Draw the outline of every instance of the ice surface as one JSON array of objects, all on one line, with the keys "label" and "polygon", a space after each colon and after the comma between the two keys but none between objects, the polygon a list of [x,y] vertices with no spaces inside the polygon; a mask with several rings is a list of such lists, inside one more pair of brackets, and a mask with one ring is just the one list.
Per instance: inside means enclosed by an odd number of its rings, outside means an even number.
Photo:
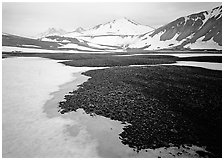
[{"label": "ice surface", "polygon": [[3,86],[2,109],[2,151],[3,157],[61,157],[98,157],[96,149],[97,149],[97,142],[90,136],[85,127],[81,127],[77,135],[72,137],[67,131],[67,127],[74,125],[75,120],[65,119],[59,116],[59,117],[48,118],[43,111],[43,106],[48,99],[52,98],[50,94],[51,93],[59,89],[59,85],[63,84],[73,79],[72,73],[81,71],[79,70],[74,70],[74,68],[62,65],[52,60],[37,58],[8,58],[3,60],[3,75],[2,80]]}]

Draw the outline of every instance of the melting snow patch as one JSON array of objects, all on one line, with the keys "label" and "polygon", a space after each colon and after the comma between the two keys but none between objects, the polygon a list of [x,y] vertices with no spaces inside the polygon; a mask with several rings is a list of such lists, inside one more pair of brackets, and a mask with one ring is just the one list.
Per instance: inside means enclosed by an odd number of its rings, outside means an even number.
[{"label": "melting snow patch", "polygon": [[70,43],[63,46],[57,48],[62,48],[75,49],[83,50],[90,51],[100,51],[95,49],[94,49],[82,46],[76,45],[78,44],[72,44]]},{"label": "melting snow patch", "polygon": [[40,46],[32,45],[21,45],[24,47],[30,47],[41,48]]},{"label": "melting snow patch", "polygon": [[84,53],[79,51],[75,51],[59,50],[49,50],[43,49],[27,48],[16,47],[6,46],[2,46],[2,52],[14,52],[29,53]]}]

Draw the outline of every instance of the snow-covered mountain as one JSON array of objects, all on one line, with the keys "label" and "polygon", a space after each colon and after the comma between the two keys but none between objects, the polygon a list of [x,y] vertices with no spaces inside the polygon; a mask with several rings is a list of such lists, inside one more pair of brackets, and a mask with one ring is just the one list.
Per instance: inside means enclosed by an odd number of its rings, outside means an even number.
[{"label": "snow-covered mountain", "polygon": [[93,46],[97,46],[101,48],[101,50],[105,46],[113,47],[114,49],[118,48],[124,51],[134,49],[149,50],[172,49],[215,49],[222,50],[222,41],[221,37],[222,33],[222,5],[209,11],[205,11],[197,13],[192,14],[184,17],[181,17],[157,29],[152,29],[154,28],[148,26],[142,25],[126,18],[123,18],[102,24],[100,24],[88,30],[81,30],[68,33],[64,34],[63,37],[76,38],[80,42],[84,42]]},{"label": "snow-covered mountain", "polygon": [[88,30],[85,30],[81,27],[71,32],[65,32],[64,30],[51,28],[47,31],[43,33],[39,39],[30,39],[8,34],[4,34],[2,38],[3,46],[10,47],[16,47],[38,49],[44,49],[56,51],[56,50],[70,53],[85,52],[123,52],[133,50],[153,50],[170,49],[174,50],[191,49],[215,49],[222,50],[222,5],[209,11],[204,11],[179,18],[161,27],[154,29],[148,26],[142,25],[126,18],[116,20],[103,24],[98,25]]},{"label": "snow-covered mountain", "polygon": [[114,20],[110,22],[108,22],[104,24],[100,24],[84,32],[85,35],[93,36],[108,35],[138,35],[146,33],[151,31],[155,29],[149,26],[143,25],[142,25],[131,20],[126,18],[122,18],[120,19]]},{"label": "snow-covered mountain", "polygon": [[85,31],[86,30],[81,27],[79,27],[73,32],[76,32],[81,33]]},{"label": "snow-covered mountain", "polygon": [[154,29],[151,27],[139,24],[133,21],[126,18],[120,18],[122,19],[114,20],[112,21],[107,23],[98,25],[88,30],[84,30],[83,28],[79,28],[72,32],[69,32],[59,36],[62,38],[56,38],[52,36],[46,36],[41,40],[44,41],[53,41],[57,42],[62,41],[63,38],[65,42],[68,38],[73,38],[77,40],[81,43],[85,42],[87,44],[93,47],[97,47],[101,49],[108,49],[108,47],[113,50],[120,49],[118,50],[123,49],[120,51],[124,51],[128,45],[134,43],[138,37],[138,35],[140,35],[144,33],[152,32]]},{"label": "snow-covered mountain", "polygon": [[222,49],[222,5],[209,11],[205,11],[198,13],[179,18],[155,30],[151,33],[140,35],[137,42],[128,46],[130,48],[142,48],[147,50],[170,49],[181,49],[185,48],[194,49]]},{"label": "snow-covered mountain", "polygon": [[62,35],[66,33],[68,33],[64,30],[59,28],[59,29],[54,28],[52,27],[53,28],[49,28],[44,32],[40,33],[35,37],[39,38],[43,38],[49,36],[58,35]]},{"label": "snow-covered mountain", "polygon": [[62,35],[62,36],[67,37],[73,38],[78,37],[82,35],[84,34],[82,33],[86,30],[81,27],[79,27],[77,28],[73,31],[72,32],[68,32]]},{"label": "snow-covered mountain", "polygon": [[83,31],[78,33],[76,32],[71,32],[62,36],[67,37],[76,38],[82,41],[86,41],[88,43],[97,45],[101,45],[101,47],[105,45],[108,46],[112,46],[124,49],[130,44],[135,43],[136,39],[137,41],[138,35],[140,35],[146,33],[151,32],[155,29],[154,28],[144,25],[142,25],[131,20],[126,18],[123,18],[115,20],[108,22],[104,24],[100,24],[88,30]]}]

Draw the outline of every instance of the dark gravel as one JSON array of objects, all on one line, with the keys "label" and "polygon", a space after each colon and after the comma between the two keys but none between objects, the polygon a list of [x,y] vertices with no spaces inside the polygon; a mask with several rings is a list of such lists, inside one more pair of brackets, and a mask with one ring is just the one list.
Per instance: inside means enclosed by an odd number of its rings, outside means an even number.
[{"label": "dark gravel", "polygon": [[222,76],[220,71],[215,71],[191,67],[169,66],[158,66],[156,67],[117,67],[101,70],[94,70],[86,72],[83,74],[92,77],[88,81],[81,85],[78,90],[71,92],[73,95],[66,95],[65,98],[66,101],[60,102],[59,107],[62,114],[66,112],[75,111],[79,108],[83,108],[89,114],[93,113],[126,123],[132,124],[125,127],[120,135],[120,139],[122,143],[138,151],[142,149],[163,147],[178,146],[185,144],[191,145],[206,146],[206,149],[211,152],[210,156],[221,157],[222,143]]}]

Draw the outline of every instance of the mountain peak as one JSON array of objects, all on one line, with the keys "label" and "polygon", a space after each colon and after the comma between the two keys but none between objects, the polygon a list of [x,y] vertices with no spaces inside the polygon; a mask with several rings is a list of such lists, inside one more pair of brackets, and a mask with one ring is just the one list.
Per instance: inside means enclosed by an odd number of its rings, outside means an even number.
[{"label": "mountain peak", "polygon": [[123,17],[106,23],[104,24],[100,24],[96,26],[89,30],[85,31],[86,34],[91,35],[138,35],[146,33],[151,31],[155,29],[149,26],[143,25],[142,25],[138,23],[134,22],[136,21],[131,20],[126,17]]},{"label": "mountain peak", "polygon": [[62,29],[58,28],[59,29],[52,27],[48,28],[45,32],[43,32],[37,35],[38,38],[41,38],[49,36],[58,35],[62,35],[66,33],[66,31]]},{"label": "mountain peak", "polygon": [[76,32],[80,33],[86,30],[81,27],[79,27],[73,32]]},{"label": "mountain peak", "polygon": [[140,24],[126,17],[123,17],[115,20],[113,20],[113,23],[128,23],[136,25],[140,25]]}]

